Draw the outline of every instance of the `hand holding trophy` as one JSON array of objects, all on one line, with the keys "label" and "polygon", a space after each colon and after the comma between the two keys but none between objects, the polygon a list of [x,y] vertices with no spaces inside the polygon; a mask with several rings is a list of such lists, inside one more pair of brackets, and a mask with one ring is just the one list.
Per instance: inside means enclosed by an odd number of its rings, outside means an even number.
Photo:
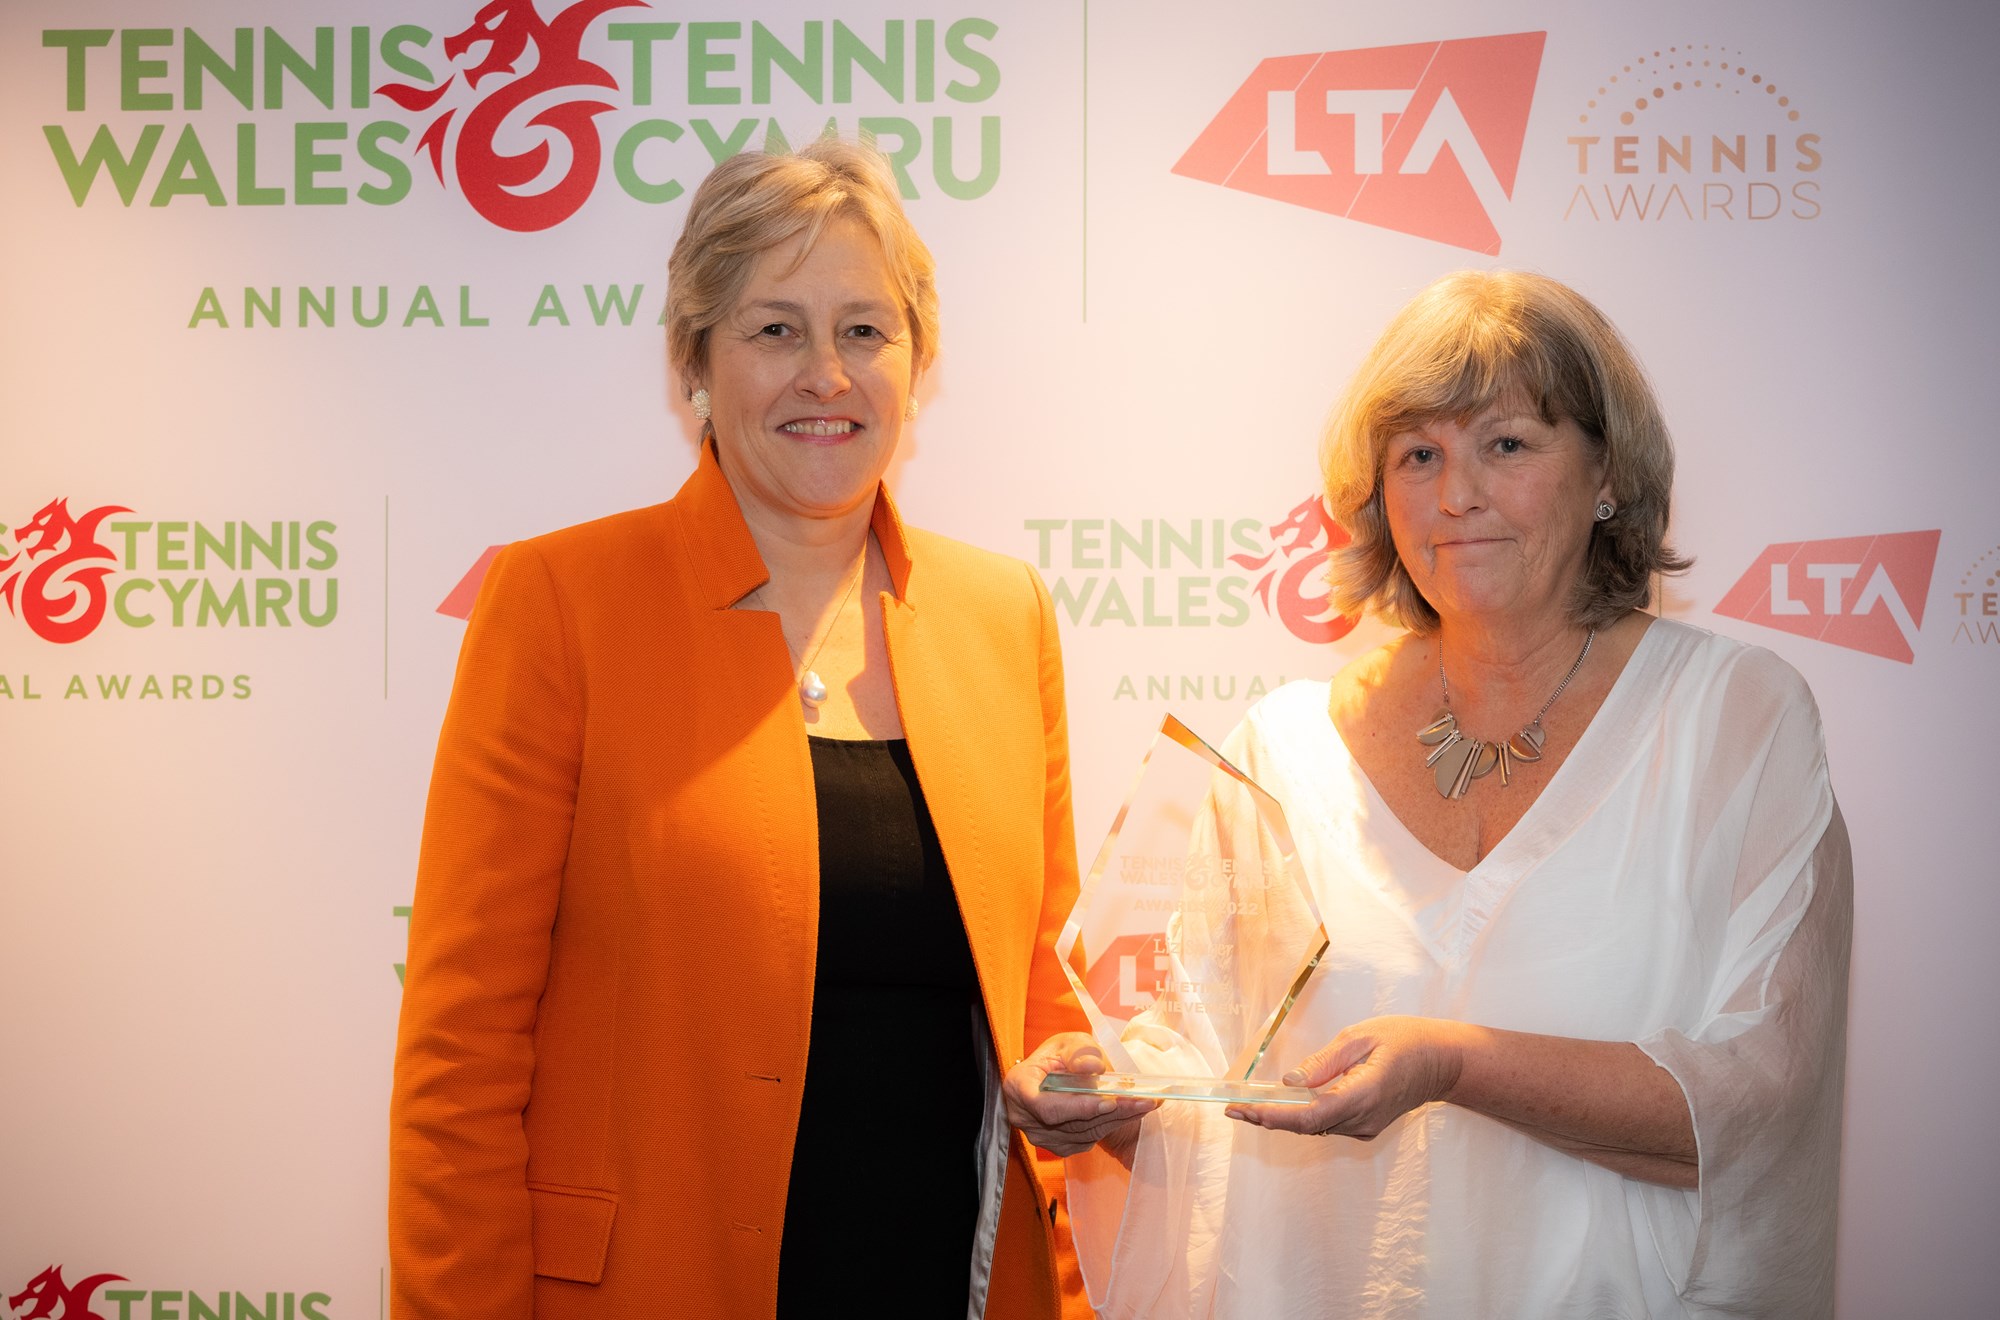
[{"label": "hand holding trophy", "polygon": [[[1298,862],[1288,825],[1277,801],[1169,714],[1141,762],[1139,774],[1081,886],[1076,906],[1058,939],[1056,951],[1090,1021],[1095,1041],[1049,1042],[1040,1091],[1124,1098],[1309,1105],[1318,1095],[1308,1088],[1281,1085],[1271,1046],[1328,945],[1324,924]],[[1256,823],[1255,838],[1225,838],[1217,833],[1213,803],[1233,795],[1255,808],[1229,815]],[[1124,1122],[1126,1105],[1104,1104],[1104,1121]]]}]

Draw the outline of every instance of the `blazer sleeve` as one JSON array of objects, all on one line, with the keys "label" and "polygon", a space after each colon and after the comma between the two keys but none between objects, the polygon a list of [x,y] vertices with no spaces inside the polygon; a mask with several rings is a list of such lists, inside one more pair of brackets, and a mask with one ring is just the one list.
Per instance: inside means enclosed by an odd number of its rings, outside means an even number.
[{"label": "blazer sleeve", "polygon": [[[1039,674],[1045,745],[1043,896],[1029,980],[1025,1043],[1030,1049],[1059,1031],[1089,1031],[1088,1023],[1061,968],[1054,947],[1076,901],[1078,887],[1065,696],[1058,627],[1053,604],[1038,573],[1026,567],[1039,610]],[[1031,1157],[1047,1203],[1060,1311],[1065,1320],[1088,1320],[1092,1313],[1073,1240],[1063,1159],[1027,1145],[1017,1134],[1014,1141]]]},{"label": "blazer sleeve", "polygon": [[483,585],[461,652],[434,767],[409,930],[409,949],[391,1102],[389,1229],[393,1315],[399,1320],[451,1317],[529,1320],[533,1303],[532,1235],[523,1116],[533,1069],[537,1008],[550,965],[552,931],[569,844],[581,755],[583,696],[573,632],[546,562],[532,543],[521,543],[498,555]]},{"label": "blazer sleeve", "polygon": [[1030,969],[1024,1045],[1032,1048],[1057,1032],[1090,1030],[1055,953],[1056,941],[1076,902],[1078,885],[1064,687],[1058,629],[1052,602],[1037,572],[1023,566],[1034,590],[1039,612],[1039,676],[1044,734],[1046,775],[1042,826],[1044,851],[1042,904]]}]

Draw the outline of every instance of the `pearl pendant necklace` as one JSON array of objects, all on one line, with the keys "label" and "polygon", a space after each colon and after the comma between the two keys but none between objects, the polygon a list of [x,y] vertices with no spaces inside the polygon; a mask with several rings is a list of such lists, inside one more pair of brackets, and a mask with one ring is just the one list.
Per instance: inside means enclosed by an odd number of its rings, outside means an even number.
[{"label": "pearl pendant necklace", "polygon": [[1511,782],[1511,762],[1532,763],[1542,759],[1546,736],[1541,721],[1580,669],[1594,641],[1595,628],[1589,629],[1576,661],[1532,720],[1511,739],[1491,743],[1464,737],[1449,706],[1449,687],[1445,673],[1441,638],[1439,672],[1444,705],[1432,722],[1415,735],[1422,746],[1434,748],[1425,759],[1425,767],[1434,769],[1435,783],[1440,795],[1449,800],[1462,799],[1472,782],[1498,769],[1502,788]]},{"label": "pearl pendant necklace", "polygon": [[[864,538],[863,550],[839,604],[800,669],[797,687],[801,701],[808,710],[818,710],[829,696],[829,688],[813,666],[838,623],[865,573],[868,545]],[[788,656],[797,666],[798,659],[787,636],[785,640]],[[765,604],[759,586],[754,593],[761,605]]]}]

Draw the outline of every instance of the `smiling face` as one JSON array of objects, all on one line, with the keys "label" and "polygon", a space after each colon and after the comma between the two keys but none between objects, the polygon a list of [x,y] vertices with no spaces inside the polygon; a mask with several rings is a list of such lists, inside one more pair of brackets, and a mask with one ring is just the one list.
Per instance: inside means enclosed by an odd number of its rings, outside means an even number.
[{"label": "smiling face", "polygon": [[1418,590],[1445,622],[1488,626],[1562,620],[1584,565],[1597,502],[1610,496],[1603,465],[1574,421],[1546,423],[1533,407],[1508,399],[1464,423],[1443,418],[1391,438],[1383,454],[1383,502],[1397,554]]},{"label": "smiling face", "polygon": [[710,392],[713,426],[722,466],[753,528],[777,519],[835,519],[871,508],[878,482],[896,450],[913,382],[913,362],[908,321],[876,235],[858,220],[841,216],[830,221],[801,261],[804,235],[761,253],[733,309],[709,332],[705,370],[697,383]]}]

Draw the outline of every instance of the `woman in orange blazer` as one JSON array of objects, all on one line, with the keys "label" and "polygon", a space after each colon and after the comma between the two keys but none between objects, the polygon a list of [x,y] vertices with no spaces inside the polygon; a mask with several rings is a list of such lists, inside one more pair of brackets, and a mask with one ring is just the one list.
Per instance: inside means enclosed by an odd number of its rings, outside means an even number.
[{"label": "woman in orange blazer", "polygon": [[845,1302],[871,1315],[1053,1317],[1082,1305],[1060,1206],[1059,1163],[1034,1153],[1000,1114],[999,1076],[1030,1042],[1083,1025],[1050,950],[1076,892],[1065,718],[1054,611],[1030,567],[904,526],[880,483],[937,340],[932,265],[878,156],[850,144],[819,142],[791,156],[741,155],[719,166],[697,192],[669,267],[669,351],[706,430],[697,469],[671,502],[513,545],[497,558],[479,594],[442,733],[425,825],[392,1101],[391,1284],[399,1319],[820,1314]]}]

